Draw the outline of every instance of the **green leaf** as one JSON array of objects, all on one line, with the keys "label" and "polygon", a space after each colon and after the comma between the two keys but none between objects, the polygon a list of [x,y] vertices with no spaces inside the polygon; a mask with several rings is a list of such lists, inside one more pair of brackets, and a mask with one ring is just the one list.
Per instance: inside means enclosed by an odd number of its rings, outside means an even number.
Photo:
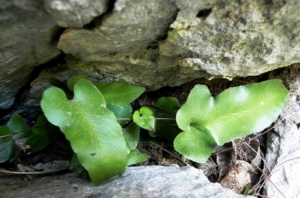
[{"label": "green leaf", "polygon": [[127,127],[123,129],[123,135],[125,139],[127,145],[128,151],[127,160],[128,158],[127,165],[131,165],[143,162],[148,159],[148,155],[141,153],[136,149],[137,146],[139,141],[140,127],[134,123],[132,121]]},{"label": "green leaf", "polygon": [[135,123],[130,123],[127,127],[123,129],[123,135],[125,139],[127,146],[129,149],[130,150],[135,150],[137,146],[139,139],[140,129],[139,125],[138,127]]},{"label": "green leaf", "polygon": [[136,110],[133,115],[133,121],[139,126],[143,128],[148,130],[153,131],[155,130],[155,115],[153,110],[149,107],[144,106],[139,109],[141,110]]},{"label": "green leaf", "polygon": [[246,196],[248,196],[250,188],[251,188],[251,183],[249,183],[244,191],[243,195]]},{"label": "green leaf", "polygon": [[132,109],[131,105],[129,105],[125,106],[125,107],[113,104],[107,104],[107,108],[113,112],[117,118],[120,125],[122,126],[126,124],[131,120],[132,114]]},{"label": "green leaf", "polygon": [[173,97],[161,97],[156,103],[156,107],[159,109],[163,110],[162,113],[163,116],[165,117],[170,116],[175,117],[177,112],[179,109],[180,108],[179,103],[177,99]]},{"label": "green leaf", "polygon": [[74,98],[70,101],[67,100],[66,96],[62,90],[54,87],[45,91],[41,103],[42,109],[49,122],[59,127],[69,141],[73,150],[77,155],[80,162],[88,172],[93,183],[97,185],[115,175],[123,173],[126,167],[127,161],[126,143],[123,137],[121,128],[116,119],[115,115],[109,110],[105,108],[106,104],[104,98],[97,88],[90,81],[83,79],[77,81],[74,87]]},{"label": "green leaf", "polygon": [[62,81],[56,78],[51,76],[49,77],[48,78],[49,83],[57,87],[62,89],[67,95],[74,95],[72,94],[73,92],[74,86],[79,79],[85,79],[89,80],[89,78],[88,76],[84,74],[80,74],[80,75],[73,76],[67,80]]},{"label": "green leaf", "polygon": [[177,136],[174,141],[174,146],[175,150],[182,154],[186,157],[196,162],[202,163],[206,162],[209,157],[213,151],[216,144],[214,140],[210,135],[209,132],[205,132],[200,130],[196,128],[191,127],[189,130],[184,131]]},{"label": "green leaf", "polygon": [[274,122],[282,111],[287,101],[288,96],[288,92],[280,80],[267,80],[269,81],[231,88],[224,91],[215,98],[212,97],[207,87],[203,85],[196,85],[191,91],[186,102],[177,113],[176,118],[179,128],[184,131],[178,135],[174,141],[174,146],[177,151],[192,160],[201,163],[206,161],[216,145],[221,145],[237,138],[246,136],[253,133],[258,132],[264,129]]},{"label": "green leaf", "polygon": [[13,158],[14,154],[14,150],[13,137],[11,132],[7,126],[0,126],[0,163],[4,162]]},{"label": "green leaf", "polygon": [[144,162],[145,161],[146,161],[149,156],[146,154],[140,152],[140,151],[136,149],[132,151],[128,154],[128,160],[127,164],[128,166],[131,165]]},{"label": "green leaf", "polygon": [[14,134],[14,140],[16,140],[22,138],[27,138],[30,133],[31,132],[29,128],[21,116],[20,116],[16,113],[14,113],[11,117],[8,123],[7,122],[7,126],[11,132],[12,133]]},{"label": "green leaf", "polygon": [[178,127],[175,120],[176,114],[180,107],[179,108],[179,103],[177,99],[172,97],[162,97],[157,101],[155,114],[156,118],[159,118],[159,120],[156,120],[156,130],[153,132],[149,131],[149,134],[153,137],[158,136],[172,142],[175,138],[181,131]]},{"label": "green leaf", "polygon": [[14,113],[11,117],[6,126],[0,126],[0,163],[4,162],[13,158],[17,153],[15,153],[14,146],[16,140],[23,138],[27,138],[31,132],[27,125],[21,116],[20,116],[16,113]]},{"label": "green leaf", "polygon": [[65,90],[70,91],[68,88],[67,83],[66,81],[62,81],[52,76],[49,76],[48,78],[48,82],[52,85],[62,89],[65,91]]},{"label": "green leaf", "polygon": [[49,123],[44,114],[43,114],[38,117],[36,122],[34,126],[32,127],[32,131],[26,142],[26,144],[30,146],[30,148],[28,151],[29,154],[40,150],[47,146],[49,144],[57,138],[60,132],[59,128]]},{"label": "green leaf", "polygon": [[136,148],[138,144],[139,140],[140,128],[139,126],[132,122],[127,127],[123,129],[123,133],[127,146],[128,150],[128,154],[127,159],[128,157],[127,165],[130,165],[140,163],[145,161],[148,157],[148,155],[141,153]]},{"label": "green leaf", "polygon": [[127,84],[125,81],[121,80],[117,82],[103,82],[95,84],[99,90],[100,90],[104,97],[107,104],[113,104],[121,106],[126,106],[139,97],[145,90],[145,88],[143,87],[136,86]]},{"label": "green leaf", "polygon": [[73,76],[72,77],[68,79],[67,84],[68,89],[73,92],[74,92],[74,87],[77,81],[81,79],[84,79],[89,80],[89,77],[87,75],[83,74],[79,75]]},{"label": "green leaf", "polygon": [[73,92],[68,88],[67,84],[67,80],[62,81],[58,79],[51,76],[49,77],[48,78],[49,83],[61,89],[65,92],[67,96],[71,98],[72,96],[73,98]]}]

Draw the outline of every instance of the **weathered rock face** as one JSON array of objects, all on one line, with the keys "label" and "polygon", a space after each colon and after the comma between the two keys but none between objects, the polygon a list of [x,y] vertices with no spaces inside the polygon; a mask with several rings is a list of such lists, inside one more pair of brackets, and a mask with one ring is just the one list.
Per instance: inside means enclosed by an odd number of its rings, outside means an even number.
[{"label": "weathered rock face", "polygon": [[119,177],[110,180],[97,187],[90,183],[82,179],[76,178],[73,173],[60,176],[55,176],[34,180],[31,184],[24,181],[19,181],[13,178],[3,179],[0,183],[0,189],[3,197],[9,198],[18,197],[25,195],[32,197],[91,197],[112,198],[110,197],[153,198],[169,197],[180,198],[186,197],[217,198],[225,197],[238,198],[255,198],[252,196],[247,196],[236,194],[231,190],[222,188],[220,184],[216,184],[210,183],[201,170],[198,170],[192,167],[188,167],[180,168],[177,166],[164,167],[160,166],[143,166],[138,167],[131,167],[127,168],[126,172]]},{"label": "weathered rock face", "polygon": [[147,0],[143,1],[119,0],[114,3],[112,10],[108,9],[112,1],[104,0],[93,1],[89,0],[80,1],[62,0],[7,1],[1,0],[0,26],[1,30],[0,61],[0,89],[1,93],[0,108],[7,108],[12,104],[14,96],[19,89],[28,79],[29,75],[34,67],[46,62],[60,53],[56,47],[59,28],[55,24],[55,20],[58,25],[65,26],[81,27],[96,17],[88,27],[92,29],[76,28],[70,28],[61,35],[58,45],[70,58],[72,63],[67,66],[77,73],[104,74],[116,79],[121,78],[131,83],[141,85],[151,89],[155,89],[165,86],[176,86],[197,78],[215,76],[230,77],[256,75],[281,67],[287,66],[300,61],[300,29],[297,25],[300,21],[300,16],[298,12],[300,5],[299,0],[257,1],[244,0],[238,1],[215,0],[211,1],[185,0]]},{"label": "weathered rock face", "polygon": [[120,0],[116,2],[112,13],[103,17],[101,25],[97,26],[92,30],[84,29],[69,29],[62,35],[58,44],[58,48],[62,49],[67,54],[71,54],[90,65],[85,67],[75,64],[71,66],[87,73],[99,72],[125,79],[127,81],[151,87],[159,88],[167,84],[171,81],[176,81],[176,75],[173,75],[176,70],[175,65],[171,64],[165,67],[161,67],[158,63],[159,56],[158,41],[166,37],[169,25],[174,21],[177,13],[177,8],[174,2],[170,0],[148,0],[142,1]]},{"label": "weathered rock face", "polygon": [[15,95],[28,79],[34,67],[44,63],[57,56],[61,53],[56,47],[57,40],[56,37],[60,30],[51,16],[44,10],[42,1],[38,0],[10,1],[0,0],[0,69],[0,91],[1,95],[0,100],[0,109],[5,109],[10,107],[14,100]]},{"label": "weathered rock face", "polygon": [[300,2],[296,0],[288,1],[283,0],[275,1],[249,1],[245,0],[239,1],[228,1],[224,0],[212,1],[192,1],[176,0],[176,4],[180,10],[175,22],[170,26],[173,30],[169,31],[167,40],[159,46],[161,55],[167,58],[181,56],[181,60],[177,64],[183,67],[188,67],[192,70],[203,70],[213,75],[227,76],[231,77],[256,75],[281,67],[286,66],[300,61],[300,48],[298,44],[300,41],[300,29],[297,27],[300,21],[299,9],[300,7]]},{"label": "weathered rock face", "polygon": [[83,0],[79,1],[67,0],[44,0],[46,10],[54,17],[58,25],[62,27],[81,27],[86,24],[93,20],[93,18],[98,16],[104,13],[107,9],[109,0]]},{"label": "weathered rock face", "polygon": [[283,197],[282,194],[286,197],[299,197],[300,193],[299,184],[300,171],[299,167],[300,145],[300,138],[299,128],[300,118],[300,106],[299,102],[300,88],[300,79],[299,75],[300,71],[299,66],[294,68],[293,68],[289,74],[285,74],[287,79],[288,77],[290,97],[287,105],[278,122],[274,127],[275,130],[268,133],[267,148],[267,152],[265,157],[267,165],[264,169],[265,174],[270,176],[266,182],[264,189],[265,193],[268,197]]},{"label": "weathered rock face", "polygon": [[105,16],[100,24],[91,30],[85,29],[68,29],[61,37],[58,47],[68,54],[71,54],[82,61],[87,63],[91,66],[83,68],[74,64],[71,68],[83,70],[88,73],[99,72],[121,78],[133,83],[143,85],[153,89],[168,85],[175,86],[199,77],[218,76],[229,77],[257,75],[277,68],[286,66],[300,61],[300,48],[298,44],[300,40],[300,29],[296,27],[300,20],[299,12],[300,2],[296,0],[288,1],[283,0],[275,1],[228,1],[222,0],[208,1],[160,0],[154,1],[150,0],[139,2],[128,0],[120,0],[116,2],[112,13]]}]

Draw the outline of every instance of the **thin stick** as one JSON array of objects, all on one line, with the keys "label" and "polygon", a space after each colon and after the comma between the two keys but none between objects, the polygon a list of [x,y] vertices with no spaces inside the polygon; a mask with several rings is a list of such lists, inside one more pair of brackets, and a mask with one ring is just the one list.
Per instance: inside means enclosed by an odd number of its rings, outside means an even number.
[{"label": "thin stick", "polygon": [[[243,142],[242,144],[246,144],[252,151],[259,155],[259,156],[264,163],[264,164],[268,170],[270,172],[271,172],[270,167],[268,167],[267,163],[264,158],[253,149],[247,142]],[[253,160],[249,158],[247,154],[247,156],[251,161]]]},{"label": "thin stick", "polygon": [[[155,120],[177,120],[174,118],[155,118]],[[117,120],[133,120],[130,118],[117,118]]]},{"label": "thin stick", "polygon": [[10,171],[6,170],[2,168],[0,168],[0,172],[5,173],[11,174],[24,175],[38,175],[51,173],[58,172],[60,171],[70,169],[68,168],[64,168],[50,171],[36,172],[26,172]]},{"label": "thin stick", "polygon": [[285,161],[274,167],[272,171],[270,171],[270,175],[269,173],[268,178],[270,178],[272,174],[274,174],[277,170],[276,169],[280,166],[289,161],[295,160],[296,159],[300,159],[300,157],[294,157],[296,158],[292,158]]},{"label": "thin stick", "polygon": [[283,197],[286,198],[286,197],[282,192],[271,180],[270,178],[269,180],[269,176],[265,174],[261,168],[253,161],[254,160],[250,158],[247,154],[248,153],[245,153],[242,149],[241,152],[246,156],[248,156],[246,157],[252,161],[250,162],[253,162],[256,167],[262,174],[265,178],[267,180],[272,184]]}]

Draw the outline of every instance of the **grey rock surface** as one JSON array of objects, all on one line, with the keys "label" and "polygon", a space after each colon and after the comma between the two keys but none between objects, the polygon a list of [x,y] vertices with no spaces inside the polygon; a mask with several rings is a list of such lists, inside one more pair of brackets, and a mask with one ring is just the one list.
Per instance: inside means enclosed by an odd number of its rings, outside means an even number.
[{"label": "grey rock surface", "polygon": [[46,10],[54,17],[58,25],[62,27],[81,27],[86,24],[90,22],[96,17],[102,15],[107,9],[109,0],[75,0],[77,1],[71,0],[44,0]]},{"label": "grey rock surface", "polygon": [[300,41],[300,28],[295,28],[300,21],[300,1],[296,0],[287,1],[283,0],[275,1],[244,0],[240,1],[228,1],[224,0],[204,1],[194,1],[176,0],[175,2],[180,10],[175,22],[171,24],[167,39],[159,46],[161,55],[167,58],[179,56],[182,58],[177,63],[182,67],[188,67],[194,70],[203,70],[213,75],[234,77],[239,76],[251,76],[256,75],[295,63],[299,62],[300,58],[300,48],[298,44]]},{"label": "grey rock surface", "polygon": [[[68,29],[61,37],[58,47],[66,53],[71,54],[82,62],[90,63],[92,66],[84,68],[87,73],[101,72],[118,78],[122,78],[129,82],[145,86],[152,89],[156,89],[166,85],[173,86],[180,85],[195,78],[215,76],[227,77],[248,76],[256,75],[295,63],[300,61],[300,30],[297,25],[300,21],[300,1],[296,0],[262,1],[255,0],[229,1],[224,0],[204,1],[193,0],[189,1],[181,0],[149,0],[143,1],[121,0],[116,2],[112,13],[104,17],[101,24],[90,30],[86,29]],[[84,69],[74,64],[73,68]]]},{"label": "grey rock surface", "polygon": [[123,79],[130,83],[144,86],[150,89],[156,89],[166,86],[176,86],[197,78],[206,77],[231,77],[256,75],[300,61],[300,29],[297,25],[300,21],[300,1],[296,0],[261,1],[257,0],[253,1],[248,0],[236,1],[217,0],[211,1],[205,0],[201,1],[195,0],[186,1],[182,0],[119,0],[115,2],[112,11],[107,12],[109,1],[105,0],[92,1],[88,0],[36,0],[12,1],[0,0],[0,29],[0,88],[1,94],[0,109],[8,108],[12,105],[15,95],[28,79],[34,67],[44,63],[57,56],[60,52],[56,47],[58,37],[61,33],[57,23],[63,26],[73,26],[80,27],[97,17],[93,22],[94,27],[76,28],[69,28],[61,35],[58,45],[68,56],[72,63],[67,66],[76,72],[91,74],[96,73],[106,75],[116,79]]},{"label": "grey rock surface", "polygon": [[252,197],[236,194],[230,190],[222,188],[220,184],[210,183],[201,171],[192,167],[186,167],[180,168],[175,165],[169,167],[157,166],[128,167],[125,173],[108,181],[97,187],[90,183],[82,179],[77,178],[74,173],[57,176],[52,176],[36,179],[31,182],[27,182],[13,179],[5,178],[0,180],[0,189],[2,197],[10,198],[21,197],[25,195],[32,198],[41,197],[71,198],[76,197],[93,197],[110,198],[114,197],[147,198],[156,198],[169,197],[180,198],[191,197],[212,198],[226,197],[235,198],[241,197],[239,198]]},{"label": "grey rock surface", "polygon": [[48,61],[57,56],[61,53],[56,47],[57,40],[56,35],[60,33],[60,28],[56,24],[54,20],[43,8],[43,2],[39,0],[8,1],[0,0],[0,82],[0,90],[1,94],[0,101],[0,109],[5,109],[10,107],[14,100],[15,95],[18,91],[26,82],[28,80],[33,68]]},{"label": "grey rock surface", "polygon": [[[70,28],[62,35],[58,44],[58,48],[63,50],[67,54],[71,54],[80,60],[77,61],[88,63],[90,65],[84,68],[75,64],[68,66],[75,69],[79,69],[88,73],[98,72],[124,79],[129,82],[153,88],[159,88],[166,85],[173,85],[178,84],[179,74],[174,64],[166,64],[162,67],[159,63],[159,55],[158,42],[166,37],[169,25],[174,21],[178,10],[174,2],[170,0],[147,0],[143,1],[131,0],[120,0],[115,3],[114,9],[111,14],[105,16],[100,25],[91,30]],[[194,78],[186,76],[190,81]]]},{"label": "grey rock surface", "polygon": [[300,78],[299,76],[300,70],[298,67],[298,72],[294,71],[290,76],[294,76],[289,82],[290,99],[283,113],[279,122],[275,126],[273,131],[268,133],[267,148],[267,152],[265,157],[267,165],[264,170],[268,176],[270,173],[269,182],[267,179],[265,186],[265,194],[269,197],[276,198],[283,197],[296,198],[300,197],[299,179],[300,177],[300,132],[299,128],[300,118],[300,106],[299,102],[300,88]]}]

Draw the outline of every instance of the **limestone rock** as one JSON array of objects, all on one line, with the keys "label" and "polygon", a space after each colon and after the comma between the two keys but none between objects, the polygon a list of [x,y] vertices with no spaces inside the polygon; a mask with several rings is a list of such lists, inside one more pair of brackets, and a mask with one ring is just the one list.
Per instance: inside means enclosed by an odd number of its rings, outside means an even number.
[{"label": "limestone rock", "polygon": [[1,94],[0,101],[0,109],[7,109],[12,105],[15,95],[28,79],[34,67],[44,63],[57,56],[61,53],[56,47],[57,39],[55,36],[60,33],[60,30],[53,19],[42,7],[43,5],[41,0],[34,0],[12,1],[0,0],[0,51],[0,90]]},{"label": "limestone rock", "polygon": [[109,0],[79,0],[81,1],[75,0],[77,1],[71,0],[44,0],[46,10],[54,17],[58,25],[62,27],[81,27],[86,24],[92,21],[94,17],[96,17],[103,14],[107,9]]},{"label": "limestone rock", "polygon": [[82,62],[89,63],[89,67],[82,67],[75,64],[70,66],[75,69],[79,69],[87,73],[99,72],[119,78],[121,78],[129,82],[152,88],[159,88],[166,85],[176,85],[178,78],[177,69],[172,63],[162,67],[159,63],[159,55],[158,42],[166,37],[169,25],[174,21],[177,13],[177,6],[170,0],[146,0],[142,1],[134,0],[120,0],[115,3],[112,13],[104,17],[100,25],[91,30],[85,29],[67,29],[62,36],[58,44],[58,48],[63,50],[67,54],[72,54]]},{"label": "limestone rock", "polygon": [[[290,81],[289,84],[290,99],[283,113],[279,122],[275,126],[273,131],[268,133],[267,148],[266,160],[267,166],[265,166],[264,170],[267,175],[271,174],[269,178],[270,182],[267,180],[264,188],[265,190],[265,194],[269,197],[276,198],[283,197],[282,193],[285,197],[296,198],[300,196],[299,182],[300,174],[299,164],[300,160],[299,158],[300,154],[300,132],[299,128],[300,118],[300,106],[299,102],[300,88],[300,77],[298,76]],[[291,75],[299,75],[299,68],[298,71]]]},{"label": "limestone rock", "polygon": [[[68,29],[61,37],[58,47],[68,54],[72,54],[83,62],[88,62],[92,64],[90,68],[84,68],[86,73],[101,72],[118,78],[122,78],[129,82],[145,86],[152,89],[156,89],[166,85],[173,86],[180,85],[195,78],[215,76],[227,77],[248,76],[257,75],[280,67],[284,67],[300,61],[300,49],[298,45],[300,41],[300,30],[298,26],[300,19],[298,12],[300,8],[300,1],[296,0],[261,1],[257,0],[228,1],[224,0],[205,1],[192,0],[188,1],[182,0],[148,0],[144,1],[120,0],[116,2],[112,13],[105,16],[101,24],[91,30],[83,29]],[[79,68],[75,63],[74,68]]]},{"label": "limestone rock", "polygon": [[300,21],[299,8],[300,10],[300,2],[296,0],[287,1],[283,0],[275,1],[260,1],[256,0],[228,1],[224,0],[204,1],[195,1],[176,0],[175,2],[180,10],[175,22],[170,25],[172,30],[168,32],[168,36],[165,42],[160,45],[160,55],[169,58],[179,56],[182,58],[176,63],[182,67],[188,67],[195,70],[203,70],[213,75],[234,77],[239,76],[243,77],[256,75],[295,63],[300,62],[300,49],[298,45],[300,41],[300,28],[295,28]]},{"label": "limestone rock", "polygon": [[[172,197],[177,198],[193,197],[210,198],[228,197],[235,198],[253,197],[236,194],[230,190],[222,188],[220,184],[210,183],[201,171],[192,167],[188,167],[180,168],[176,165],[168,167],[159,166],[131,167],[127,168],[126,172],[120,176],[109,180],[101,185],[96,187],[84,180],[75,177],[74,174],[68,174],[60,176],[50,176],[43,178],[36,179],[28,185],[25,181],[11,180],[8,179],[0,181],[0,188],[2,196],[8,198],[20,197],[26,195],[32,197],[94,197],[109,198],[113,197],[150,198]],[[22,188],[18,188],[18,186],[22,186]]]}]

